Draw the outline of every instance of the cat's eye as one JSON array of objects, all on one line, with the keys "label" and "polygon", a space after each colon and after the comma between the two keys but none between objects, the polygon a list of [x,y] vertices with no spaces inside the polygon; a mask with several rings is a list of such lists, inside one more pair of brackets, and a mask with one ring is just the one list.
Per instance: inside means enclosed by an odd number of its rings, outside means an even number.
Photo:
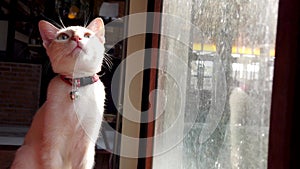
[{"label": "cat's eye", "polygon": [[69,35],[65,34],[66,33],[62,33],[57,36],[57,40],[65,40],[69,39]]},{"label": "cat's eye", "polygon": [[84,36],[86,38],[90,38],[91,36],[91,34],[89,33],[85,33]]}]

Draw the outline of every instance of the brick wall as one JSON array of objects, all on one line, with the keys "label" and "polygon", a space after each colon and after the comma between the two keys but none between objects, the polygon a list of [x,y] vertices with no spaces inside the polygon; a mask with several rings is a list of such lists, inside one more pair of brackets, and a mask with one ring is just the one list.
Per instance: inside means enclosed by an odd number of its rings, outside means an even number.
[{"label": "brick wall", "polygon": [[40,87],[41,83],[42,66],[37,64],[16,63],[0,62],[0,125],[23,125],[27,126],[30,125],[33,116],[37,110],[39,106]]}]

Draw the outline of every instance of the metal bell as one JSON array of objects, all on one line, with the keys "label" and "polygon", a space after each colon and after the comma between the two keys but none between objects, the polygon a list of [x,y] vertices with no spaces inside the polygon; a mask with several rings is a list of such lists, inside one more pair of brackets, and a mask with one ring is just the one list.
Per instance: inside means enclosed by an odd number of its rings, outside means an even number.
[{"label": "metal bell", "polygon": [[75,100],[79,97],[79,93],[76,89],[75,91],[71,91],[70,94],[70,98],[71,100]]}]

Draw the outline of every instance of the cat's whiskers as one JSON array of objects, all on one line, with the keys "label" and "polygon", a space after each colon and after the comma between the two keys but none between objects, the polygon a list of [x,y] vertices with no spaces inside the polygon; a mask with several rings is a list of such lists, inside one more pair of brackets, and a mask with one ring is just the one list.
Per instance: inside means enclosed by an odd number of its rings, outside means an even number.
[{"label": "cat's whiskers", "polygon": [[103,60],[106,64],[109,70],[110,69],[111,69],[113,65],[112,58],[114,56],[107,54],[109,53],[104,53],[104,57]]}]

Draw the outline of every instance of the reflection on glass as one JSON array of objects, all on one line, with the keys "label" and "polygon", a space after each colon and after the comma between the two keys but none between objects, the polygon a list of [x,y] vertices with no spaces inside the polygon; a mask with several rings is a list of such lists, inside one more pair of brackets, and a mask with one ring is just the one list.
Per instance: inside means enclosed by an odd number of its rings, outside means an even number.
[{"label": "reflection on glass", "polygon": [[[274,61],[275,50],[274,52],[278,6],[278,0],[164,0],[163,14],[171,14],[162,18],[162,33],[160,50],[169,51],[160,55],[158,81],[158,88],[164,92],[164,98],[157,98],[157,112],[161,112],[156,121],[153,169],[179,168],[190,169],[232,169],[260,169],[267,168],[268,135]],[[177,72],[178,76],[173,76],[173,72]],[[187,11],[181,14],[177,11]],[[179,57],[180,63],[176,61]]]}]

